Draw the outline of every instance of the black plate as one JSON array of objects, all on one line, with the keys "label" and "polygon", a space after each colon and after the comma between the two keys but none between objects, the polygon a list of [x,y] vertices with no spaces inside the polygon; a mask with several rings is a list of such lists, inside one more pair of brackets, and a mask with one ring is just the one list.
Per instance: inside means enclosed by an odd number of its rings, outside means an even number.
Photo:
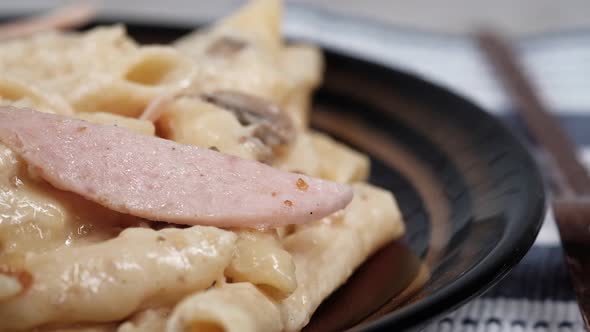
[{"label": "black plate", "polygon": [[[497,120],[475,105],[449,91],[412,75],[326,50],[326,69],[325,82],[315,97],[312,124],[319,129],[370,155],[372,159],[371,182],[394,192],[402,210],[407,226],[407,234],[403,242],[392,243],[369,259],[343,286],[322,304],[304,331],[335,331],[347,329],[354,331],[370,331],[416,329],[483,292],[503,277],[525,254],[532,245],[540,228],[545,211],[544,187],[538,171],[531,157],[519,141]],[[143,42],[168,42],[190,30],[134,24],[129,26],[129,33]]]},{"label": "black plate", "polygon": [[[398,199],[408,227],[406,242],[410,249],[420,257],[430,272],[430,277],[422,289],[398,303],[394,294],[393,304],[348,327],[355,331],[400,330],[417,328],[488,289],[509,271],[524,255],[532,245],[541,225],[545,210],[543,183],[533,160],[519,141],[497,120],[473,104],[442,88],[411,75],[332,52],[327,52],[326,82],[317,96],[315,124],[372,156],[373,162],[371,182],[392,190]],[[392,256],[382,258],[380,253],[365,265],[371,265],[370,271],[362,269],[348,283],[353,283],[364,274],[370,275],[389,274],[392,281],[400,271],[386,266],[391,264]],[[378,297],[380,285],[368,282],[364,290]],[[349,300],[358,298],[346,284],[339,292],[351,293]],[[330,305],[342,303],[344,297]],[[355,313],[346,313],[340,317],[346,317]]]},{"label": "black plate", "polygon": [[[395,192],[408,227],[404,242],[394,242],[376,254],[359,269],[350,280],[325,302],[314,316],[306,331],[322,331],[350,329],[354,331],[367,331],[415,329],[486,290],[508,272],[524,255],[534,242],[544,215],[544,194],[542,181],[531,157],[515,137],[495,119],[475,105],[440,87],[408,74],[328,51],[325,82],[315,99],[312,123],[317,128],[369,154],[373,160],[371,182]],[[186,33],[188,29],[133,24],[129,26],[130,33],[140,41],[155,42],[168,42]],[[412,288],[407,286],[419,276]]]}]

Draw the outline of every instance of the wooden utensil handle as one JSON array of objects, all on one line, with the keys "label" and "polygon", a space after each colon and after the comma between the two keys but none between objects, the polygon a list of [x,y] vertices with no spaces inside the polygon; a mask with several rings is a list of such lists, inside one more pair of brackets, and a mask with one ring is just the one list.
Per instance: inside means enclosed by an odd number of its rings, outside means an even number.
[{"label": "wooden utensil handle", "polygon": [[[590,246],[590,197],[585,196],[564,200],[556,200],[553,204],[554,213],[560,232],[562,240],[571,243],[584,244]],[[590,258],[590,251],[588,251],[588,255]]]},{"label": "wooden utensil handle", "polygon": [[590,313],[590,205],[590,197],[585,196],[577,198],[554,202],[553,206],[555,216],[559,229],[572,282],[575,289],[578,300],[587,330],[590,330],[590,325],[588,319],[588,313]]}]

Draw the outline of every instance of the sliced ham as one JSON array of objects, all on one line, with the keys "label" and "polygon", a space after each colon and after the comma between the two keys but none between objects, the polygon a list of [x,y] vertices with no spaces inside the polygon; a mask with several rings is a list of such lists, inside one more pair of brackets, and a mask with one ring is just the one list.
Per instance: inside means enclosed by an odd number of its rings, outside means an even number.
[{"label": "sliced ham", "polygon": [[92,20],[96,15],[96,9],[92,6],[88,4],[78,4],[62,8],[52,12],[35,17],[28,18],[0,24],[0,40],[13,39],[13,38],[24,37],[37,33],[51,30],[75,28],[86,24]]},{"label": "sliced ham", "polygon": [[352,191],[349,186],[278,170],[258,162],[242,159],[210,150],[181,144],[171,141],[134,133],[117,127],[92,123],[56,115],[8,107],[0,107],[0,141],[20,155],[43,178],[57,188],[76,193],[113,210],[153,220],[192,225],[208,225],[224,227],[249,227],[254,228],[302,223],[319,219],[345,207],[352,200]]}]

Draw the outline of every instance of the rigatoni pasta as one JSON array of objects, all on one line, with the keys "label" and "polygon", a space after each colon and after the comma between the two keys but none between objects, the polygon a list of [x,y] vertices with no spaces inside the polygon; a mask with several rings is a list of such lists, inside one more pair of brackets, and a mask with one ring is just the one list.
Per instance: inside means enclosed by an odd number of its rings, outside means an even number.
[{"label": "rigatoni pasta", "polygon": [[259,145],[247,139],[251,136],[252,128],[241,124],[236,117],[229,112],[221,110],[217,107],[198,98],[188,97],[180,97],[169,104],[158,122],[162,137],[186,144],[209,148],[217,149],[226,153],[247,159],[257,160],[259,155],[266,152],[261,150]]},{"label": "rigatoni pasta", "polygon": [[283,247],[275,232],[266,232],[240,231],[236,245],[233,258],[225,271],[225,276],[233,282],[247,282],[252,284],[265,291],[267,295],[275,299],[281,299],[286,297],[293,293],[297,287],[297,281],[295,275],[295,267],[291,255]]},{"label": "rigatoni pasta", "polygon": [[42,111],[50,113],[55,113],[69,115],[75,113],[70,105],[70,104],[59,95],[53,94],[49,94],[31,84],[8,78],[0,79],[0,105],[8,105],[33,108]]},{"label": "rigatoni pasta", "polygon": [[128,228],[117,237],[107,241],[80,247],[65,248],[23,258],[18,267],[13,265],[17,269],[31,273],[32,283],[22,295],[12,298],[0,307],[0,320],[5,329],[26,329],[47,323],[107,322],[120,320],[141,309],[169,305],[179,300],[188,293],[205,289],[212,285],[229,263],[236,238],[234,233],[211,227],[196,226],[188,229],[165,229],[158,231],[145,228]]},{"label": "rigatoni pasta", "polygon": [[[337,142],[326,135],[312,132],[311,137],[312,145],[315,151],[322,158],[318,158],[319,164],[317,174],[320,177],[335,181],[348,183],[367,180],[369,175],[370,162],[368,157],[342,144]],[[335,168],[334,165],[340,165]]]},{"label": "rigatoni pasta", "polygon": [[157,309],[148,309],[135,314],[125,322],[118,326],[118,328],[115,327],[112,331],[123,332],[157,332],[164,331],[171,310],[167,308],[159,308]]},{"label": "rigatoni pasta", "polygon": [[128,117],[126,117],[111,113],[104,113],[100,112],[92,113],[79,112],[74,115],[76,118],[90,122],[98,123],[103,124],[108,124],[124,128],[137,133],[151,136],[155,135],[155,127],[153,123],[149,121]]},{"label": "rigatoni pasta", "polygon": [[400,221],[401,215],[391,194],[385,191],[367,184],[358,183],[354,185],[355,197],[350,205],[344,210],[332,216],[301,227],[283,239],[284,248],[292,255],[296,268],[298,286],[293,294],[280,303],[282,320],[285,324],[285,331],[297,331],[307,324],[311,316],[320,303],[337,287],[342,284],[365,259],[392,238],[399,238],[404,232],[404,225]]},{"label": "rigatoni pasta", "polygon": [[286,44],[280,36],[281,6],[280,0],[256,0],[235,14],[203,30],[193,32],[170,45],[138,45],[120,25],[95,28],[85,32],[48,32],[0,42],[0,105],[25,107],[97,123],[113,125],[124,129],[261,162],[280,169],[352,185],[356,196],[347,208],[315,222],[264,230],[228,229],[202,226],[186,227],[122,214],[50,185],[16,153],[0,143],[0,330],[69,331],[297,331],[304,327],[321,302],[347,279],[365,259],[386,243],[404,235],[404,225],[393,195],[366,183],[370,169],[369,158],[323,134],[309,130],[309,115],[312,92],[321,82],[324,61],[318,48],[301,44]]},{"label": "rigatoni pasta", "polygon": [[283,325],[279,317],[280,313],[276,304],[257,288],[250,283],[233,283],[210,289],[187,298],[175,308],[167,322],[166,332],[201,331],[251,332],[262,331],[274,332],[283,330]]}]

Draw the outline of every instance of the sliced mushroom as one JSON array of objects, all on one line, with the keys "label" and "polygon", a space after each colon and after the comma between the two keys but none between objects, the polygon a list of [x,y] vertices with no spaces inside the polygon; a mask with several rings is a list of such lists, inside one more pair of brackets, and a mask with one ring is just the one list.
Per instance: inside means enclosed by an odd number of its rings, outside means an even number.
[{"label": "sliced mushroom", "polygon": [[227,36],[223,36],[216,40],[208,47],[206,51],[207,55],[228,57],[236,54],[246,47],[248,43],[242,40],[238,39],[234,37]]},{"label": "sliced mushroom", "polygon": [[270,164],[275,158],[277,148],[291,144],[295,139],[296,133],[294,125],[290,117],[277,106],[259,97],[231,90],[221,90],[206,94],[197,94],[185,88],[178,91],[160,96],[152,101],[140,117],[140,119],[156,122],[165,111],[167,106],[175,100],[182,97],[197,98],[233,113],[241,124],[245,126],[253,125],[252,136],[248,137],[242,137],[240,143],[254,144],[258,161]]},{"label": "sliced mushroom", "polygon": [[220,90],[215,92],[203,95],[204,100],[234,113],[238,120],[243,125],[257,125],[252,135],[271,148],[289,144],[294,141],[296,133],[291,118],[277,106],[259,97],[235,91],[227,90]]}]

